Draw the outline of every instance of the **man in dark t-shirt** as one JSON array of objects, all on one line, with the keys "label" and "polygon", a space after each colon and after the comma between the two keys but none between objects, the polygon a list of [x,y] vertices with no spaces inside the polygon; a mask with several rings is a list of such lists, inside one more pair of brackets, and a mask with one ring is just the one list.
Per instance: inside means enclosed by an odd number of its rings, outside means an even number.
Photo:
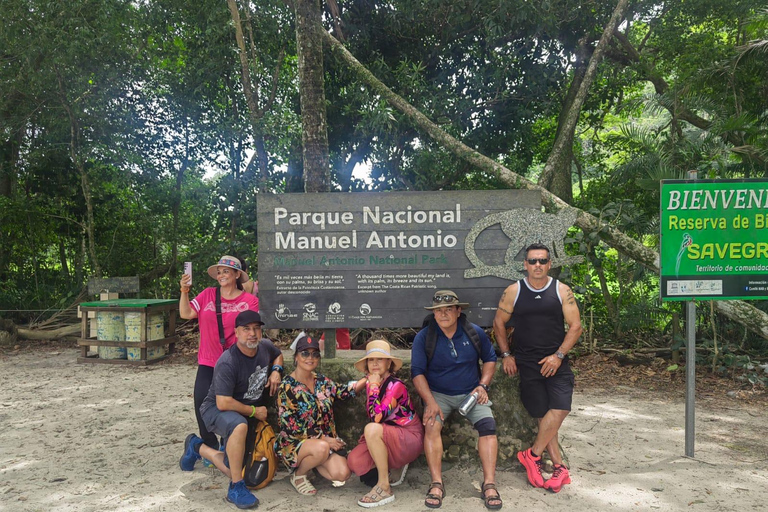
[{"label": "man in dark t-shirt", "polygon": [[200,407],[200,414],[208,430],[222,437],[226,451],[227,464],[224,453],[207,446],[194,434],[190,434],[185,441],[185,450],[180,462],[181,470],[192,471],[195,463],[201,456],[206,458],[231,479],[226,499],[240,508],[251,508],[258,505],[258,499],[245,486],[242,474],[246,438],[248,430],[247,417],[254,417],[262,421],[266,420],[268,400],[277,392],[283,371],[283,357],[281,351],[268,340],[262,338],[262,322],[258,312],[246,310],[236,316],[235,327],[237,343],[224,352],[215,365],[212,383],[207,395]]},{"label": "man in dark t-shirt", "polygon": [[[527,248],[524,263],[527,277],[508,286],[500,299],[494,322],[494,330],[501,352],[503,370],[510,376],[520,373],[520,390],[523,404],[531,416],[537,419],[540,427],[532,448],[518,453],[518,458],[525,468],[531,485],[558,492],[571,481],[568,470],[563,464],[558,441],[559,428],[571,409],[574,378],[566,355],[577,342],[582,332],[579,310],[571,288],[548,275],[551,265],[549,248],[541,244],[532,244]],[[554,465],[553,476],[545,482],[541,473],[541,454],[546,449]],[[512,317],[514,324],[514,354],[510,349],[505,326]]]}]

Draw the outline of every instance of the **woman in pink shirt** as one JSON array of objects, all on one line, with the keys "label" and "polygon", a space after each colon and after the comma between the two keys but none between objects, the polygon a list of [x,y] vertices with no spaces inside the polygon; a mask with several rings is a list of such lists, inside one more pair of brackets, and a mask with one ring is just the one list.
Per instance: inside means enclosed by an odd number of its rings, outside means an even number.
[{"label": "woman in pink shirt", "polygon": [[[249,281],[249,277],[244,271],[240,260],[232,256],[224,255],[216,264],[208,267],[208,275],[219,283],[219,287],[208,287],[190,301],[189,295],[191,275],[183,274],[181,280],[181,293],[179,305],[180,317],[186,319],[198,319],[200,335],[200,341],[198,353],[198,368],[194,388],[194,396],[195,412],[201,437],[206,445],[215,449],[219,449],[219,442],[215,435],[207,431],[199,412],[199,408],[207,394],[212,381],[214,367],[218,359],[224,351],[236,343],[234,323],[236,317],[241,311],[248,310],[259,311],[258,299],[253,295],[244,291],[242,283]],[[223,332],[223,339],[220,333],[217,309],[220,313]],[[216,307],[218,294],[220,306]]]}]

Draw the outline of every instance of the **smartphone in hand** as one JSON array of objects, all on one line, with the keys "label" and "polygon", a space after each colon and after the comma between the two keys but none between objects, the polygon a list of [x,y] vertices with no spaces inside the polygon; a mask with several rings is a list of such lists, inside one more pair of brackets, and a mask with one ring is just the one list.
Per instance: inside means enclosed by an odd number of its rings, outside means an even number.
[{"label": "smartphone in hand", "polygon": [[184,263],[184,273],[189,275],[190,277],[189,284],[191,287],[192,283],[192,263],[188,261]]}]

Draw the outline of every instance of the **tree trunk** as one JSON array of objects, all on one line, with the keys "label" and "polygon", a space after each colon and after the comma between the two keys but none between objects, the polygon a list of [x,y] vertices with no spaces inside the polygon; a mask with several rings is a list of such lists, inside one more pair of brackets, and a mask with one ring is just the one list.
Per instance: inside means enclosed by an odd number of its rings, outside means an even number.
[{"label": "tree trunk", "polygon": [[614,326],[614,332],[620,331],[620,319],[612,296],[608,287],[602,262],[595,252],[595,247],[590,244],[587,247],[587,257],[597,274],[600,287],[609,317]]},{"label": "tree trunk", "polygon": [[[277,86],[282,58],[281,52],[278,65],[272,78],[272,92],[268,99],[267,104],[263,107],[259,106],[260,100],[259,87],[255,86],[251,77],[249,53],[253,56],[257,54],[251,37],[251,52],[247,48],[243,29],[243,25],[236,0],[226,0],[229,8],[235,29],[235,33],[241,67],[241,81],[248,108],[248,114],[254,141],[255,155],[246,169],[246,174],[251,168],[253,163],[257,163],[259,172],[259,189],[266,190],[268,175],[268,155],[264,139],[262,120],[266,112],[271,106]],[[246,20],[249,33],[253,33],[247,9],[251,8],[246,4]]]},{"label": "tree trunk", "polygon": [[295,0],[295,7],[300,99],[302,119],[302,132],[305,192],[327,192],[330,188],[330,171],[324,89],[323,34],[328,34],[322,29],[320,4],[318,0]]},{"label": "tree trunk", "polygon": [[102,277],[102,272],[95,248],[95,242],[93,201],[88,174],[80,154],[81,149],[79,144],[80,136],[78,120],[67,99],[65,89],[63,85],[63,79],[59,74],[57,69],[57,76],[59,88],[61,104],[68,116],[70,125],[70,137],[69,150],[72,163],[77,170],[80,176],[81,189],[83,193],[86,209],[86,216],[83,224],[85,228],[87,239],[88,254],[90,257],[94,277]]},{"label": "tree trunk", "polygon": [[579,72],[575,73],[572,87],[578,83],[578,88],[570,105],[565,105],[560,117],[557,134],[554,145],[539,179],[539,185],[551,191],[568,203],[572,202],[571,164],[575,133],[581,109],[586,99],[590,87],[597,73],[597,67],[614,32],[623,18],[628,4],[628,0],[619,0],[591,57],[583,77],[579,82]]},{"label": "tree trunk", "polygon": [[51,330],[34,329],[18,328],[18,336],[20,339],[35,340],[47,340],[58,339],[64,337],[73,336],[81,333],[81,324],[75,324],[73,325],[67,326]]},{"label": "tree trunk", "polygon": [[[372,91],[385,99],[407,117],[410,122],[453,154],[480,169],[496,175],[512,188],[519,189],[538,190],[541,194],[542,202],[549,211],[556,211],[565,208],[574,208],[544,188],[513,172],[504,166],[467,146],[443,130],[405,100],[396,94],[380,81],[366,68],[338,41],[329,34],[323,31],[323,37],[334,53],[347,64]],[[594,232],[607,244],[655,272],[659,273],[660,258],[658,253],[613,227],[604,223],[594,216],[580,209],[575,209],[577,213],[575,225],[587,232]],[[743,301],[715,301],[715,306],[721,314],[743,325],[760,336],[768,339],[768,315],[760,310]]]}]

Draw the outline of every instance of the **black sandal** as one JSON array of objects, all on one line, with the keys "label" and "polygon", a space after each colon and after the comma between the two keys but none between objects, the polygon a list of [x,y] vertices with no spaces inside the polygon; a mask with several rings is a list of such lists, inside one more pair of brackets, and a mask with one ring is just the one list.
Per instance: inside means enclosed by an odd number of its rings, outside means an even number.
[{"label": "black sandal", "polygon": [[[445,490],[444,486],[442,482],[432,482],[429,486],[425,501],[425,507],[436,509],[441,507],[443,499],[445,496]],[[442,493],[441,497],[435,494],[430,492],[433,489],[440,489]],[[433,500],[437,501],[437,504],[429,503],[428,500]]]},{"label": "black sandal", "polygon": [[[486,508],[490,510],[498,510],[502,508],[503,503],[495,483],[484,483],[482,486],[482,498],[484,501]],[[491,489],[496,491],[496,496],[488,496],[486,492]],[[491,501],[498,502],[492,504]]]}]

